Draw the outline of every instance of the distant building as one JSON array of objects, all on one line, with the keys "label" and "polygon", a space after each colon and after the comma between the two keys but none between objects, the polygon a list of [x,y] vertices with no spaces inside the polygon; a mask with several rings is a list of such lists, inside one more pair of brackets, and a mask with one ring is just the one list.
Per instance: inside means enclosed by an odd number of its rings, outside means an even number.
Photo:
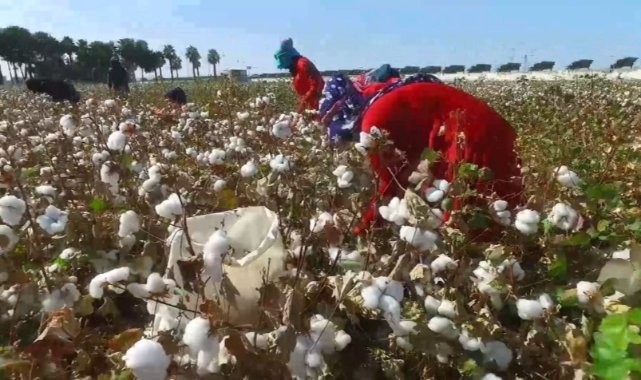
[{"label": "distant building", "polygon": [[230,70],[225,70],[221,75],[231,80],[237,81],[241,83],[248,83],[250,80],[248,76],[247,71],[246,69],[228,69]]}]

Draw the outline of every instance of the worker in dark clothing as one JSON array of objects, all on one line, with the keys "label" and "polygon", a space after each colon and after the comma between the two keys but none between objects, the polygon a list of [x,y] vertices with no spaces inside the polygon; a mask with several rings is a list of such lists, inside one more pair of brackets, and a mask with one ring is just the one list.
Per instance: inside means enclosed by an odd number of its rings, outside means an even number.
[{"label": "worker in dark clothing", "polygon": [[155,115],[159,117],[163,120],[167,122],[171,122],[176,121],[182,112],[182,107],[187,104],[187,97],[185,91],[179,87],[170,90],[166,93],[164,97],[167,103],[165,107],[161,108],[154,108],[153,110]]},{"label": "worker in dark clothing", "polygon": [[31,91],[37,93],[44,93],[50,96],[54,102],[61,102],[66,100],[72,103],[77,103],[80,99],[80,95],[76,90],[74,86],[61,80],[49,79],[27,79],[25,83],[27,88]]},{"label": "worker in dark clothing", "polygon": [[126,69],[122,65],[118,58],[112,58],[110,63],[110,67],[108,77],[108,83],[109,89],[113,89],[117,93],[123,93],[125,94],[129,92],[129,75]]},{"label": "worker in dark clothing", "polygon": [[175,88],[171,90],[170,90],[165,94],[165,98],[166,100],[174,105],[181,106],[187,104],[187,98],[186,94],[182,88],[178,87]]}]

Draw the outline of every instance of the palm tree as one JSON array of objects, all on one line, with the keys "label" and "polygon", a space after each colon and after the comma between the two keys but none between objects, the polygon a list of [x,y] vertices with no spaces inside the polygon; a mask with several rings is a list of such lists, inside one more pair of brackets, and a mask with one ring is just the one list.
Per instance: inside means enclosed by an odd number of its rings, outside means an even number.
[{"label": "palm tree", "polygon": [[173,64],[177,55],[173,46],[171,45],[165,45],[163,48],[163,54],[164,58],[168,61],[170,68],[170,73],[172,81],[173,81],[174,77],[174,72],[175,68]]},{"label": "palm tree", "polygon": [[197,70],[200,66],[200,61],[201,57],[196,47],[190,45],[187,49],[186,52],[186,57],[190,62],[192,65],[192,69],[194,80],[197,76]]},{"label": "palm tree", "polygon": [[176,55],[170,62],[170,64],[174,69],[176,73],[176,77],[177,79],[179,78],[179,74],[178,72],[181,68],[182,70],[182,59],[178,56]]},{"label": "palm tree", "polygon": [[160,77],[163,78],[162,71],[162,69],[165,64],[165,57],[163,52],[161,51],[155,51],[157,52],[153,52],[155,66],[155,70],[154,71],[158,70],[160,74]]},{"label": "palm tree", "polygon": [[214,77],[217,77],[216,65],[220,63],[220,57],[218,53],[215,49],[210,49],[208,52],[208,63],[212,65],[213,67],[213,73]]}]

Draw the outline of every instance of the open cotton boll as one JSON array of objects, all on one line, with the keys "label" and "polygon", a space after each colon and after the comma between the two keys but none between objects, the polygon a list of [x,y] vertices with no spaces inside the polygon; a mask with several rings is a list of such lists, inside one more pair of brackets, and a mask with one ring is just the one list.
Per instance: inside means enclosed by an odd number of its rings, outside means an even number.
[{"label": "open cotton boll", "polygon": [[599,284],[591,282],[583,281],[579,281],[576,286],[578,300],[580,304],[585,304],[589,303],[593,295],[598,294],[599,290]]},{"label": "open cotton boll", "polygon": [[272,159],[270,160],[270,164],[269,164],[271,168],[274,172],[284,172],[289,171],[292,167],[292,166],[288,158],[281,154],[279,154]]},{"label": "open cotton boll", "polygon": [[533,210],[525,209],[517,213],[516,218],[514,225],[520,232],[526,235],[530,235],[534,234],[538,232],[538,224],[540,220],[539,213]]},{"label": "open cotton boll", "polygon": [[432,211],[429,213],[428,218],[426,222],[428,227],[433,229],[437,229],[438,228],[443,224],[444,216],[442,210],[435,208],[430,210]]},{"label": "open cotton boll", "polygon": [[98,299],[103,297],[104,293],[104,287],[109,284],[116,284],[123,281],[127,280],[130,274],[130,269],[127,267],[120,267],[98,275],[93,278],[90,282],[89,287],[89,292],[92,297]]},{"label": "open cotton boll", "polygon": [[36,195],[37,194],[41,196],[47,196],[53,198],[57,196],[57,192],[56,188],[50,185],[40,185],[35,188]]},{"label": "open cotton boll", "polygon": [[153,294],[163,293],[165,291],[166,287],[165,283],[163,279],[159,273],[155,273],[150,274],[147,278],[146,285],[146,290]]},{"label": "open cotton boll", "polygon": [[213,165],[222,165],[224,162],[226,156],[226,152],[224,150],[217,148],[215,148],[209,153],[208,158],[209,163]]},{"label": "open cotton boll", "polygon": [[213,188],[215,192],[220,192],[225,189],[226,185],[227,184],[225,180],[219,179],[214,182]]},{"label": "open cotton boll", "polygon": [[427,201],[431,203],[435,203],[439,202],[444,198],[445,194],[442,190],[432,187],[429,188],[425,190],[425,197]]},{"label": "open cotton boll", "polygon": [[124,151],[125,147],[127,143],[127,136],[123,132],[119,131],[113,131],[109,136],[107,140],[107,146],[110,150],[115,151]]},{"label": "open cotton boll", "polygon": [[223,278],[223,259],[229,249],[229,242],[224,231],[222,230],[216,230],[209,238],[203,248],[203,259],[205,268],[215,284],[219,284]]},{"label": "open cotton boll", "polygon": [[161,380],[166,378],[168,368],[171,361],[169,357],[165,352],[161,344],[157,342],[143,338],[129,348],[123,357],[126,367],[130,369],[139,380]]},{"label": "open cotton boll", "polygon": [[140,229],[140,221],[137,213],[131,210],[128,210],[120,215],[119,222],[120,222],[118,234],[119,237],[124,237],[129,235],[137,233]]},{"label": "open cotton boll", "polygon": [[548,294],[544,293],[539,296],[538,301],[545,310],[550,310],[554,308],[554,303],[552,299]]},{"label": "open cotton boll", "polygon": [[404,241],[408,242],[412,246],[421,250],[428,250],[433,248],[438,237],[434,232],[427,230],[423,230],[415,227],[407,226],[403,226],[400,230],[400,238]]},{"label": "open cotton boll", "polygon": [[333,224],[334,220],[333,215],[327,212],[322,212],[316,217],[310,219],[310,230],[314,233],[318,233],[324,230],[325,226]]},{"label": "open cotton boll", "polygon": [[246,332],[245,336],[249,342],[251,344],[258,349],[265,350],[269,348],[270,340],[270,334],[260,334],[253,332]]},{"label": "open cotton boll", "polygon": [[363,299],[363,307],[370,309],[375,309],[378,307],[380,298],[381,298],[382,292],[376,285],[372,285],[361,288],[361,296]]},{"label": "open cotton boll", "polygon": [[479,350],[483,347],[483,343],[481,339],[477,337],[473,337],[469,335],[469,332],[464,328],[461,334],[460,334],[458,339],[460,343],[464,350],[473,352]]},{"label": "open cotton boll", "polygon": [[553,174],[556,178],[559,183],[564,187],[569,188],[575,188],[579,186],[581,181],[579,177],[576,173],[572,171],[566,166],[561,166],[554,169]]},{"label": "open cotton boll", "polygon": [[613,259],[630,260],[630,249],[623,249],[625,250],[615,251],[612,253],[612,257]]},{"label": "open cotton boll", "polygon": [[42,229],[46,231],[48,234],[53,235],[64,232],[66,228],[67,223],[68,219],[67,213],[60,210],[53,205],[49,205],[45,210],[44,214],[37,217],[36,221]]},{"label": "open cotton boll", "polygon": [[433,275],[443,271],[447,269],[457,269],[457,263],[448,256],[443,254],[442,254],[435,258],[430,265]]},{"label": "open cotton boll", "polygon": [[272,134],[276,137],[281,139],[285,139],[291,136],[292,134],[292,130],[290,125],[290,121],[287,119],[276,122],[273,126],[272,129]]},{"label": "open cotton boll", "polygon": [[508,227],[511,223],[511,212],[507,209],[508,203],[503,200],[497,200],[491,204],[491,212],[497,222],[502,225]]},{"label": "open cotton boll", "polygon": [[8,226],[3,224],[4,225],[0,225],[0,237],[4,239],[3,244],[0,244],[0,254],[6,253],[10,251],[14,248],[17,243],[19,239],[18,235]]},{"label": "open cotton boll", "polygon": [[75,303],[80,299],[81,294],[77,289],[75,284],[71,283],[66,283],[62,288],[53,290],[42,302],[43,309],[47,312],[54,311],[66,307],[72,308]]},{"label": "open cotton boll", "polygon": [[457,311],[457,307],[455,302],[443,299],[444,300],[441,300],[440,304],[437,309],[437,312],[442,315],[451,319],[455,319],[458,314]]},{"label": "open cotton boll", "polygon": [[63,130],[63,133],[68,137],[72,137],[74,134],[76,130],[76,124],[74,120],[72,115],[68,114],[63,116],[62,116],[59,123]]},{"label": "open cotton boll", "polygon": [[354,176],[352,171],[348,169],[348,167],[344,165],[340,165],[333,171],[333,175],[337,177],[337,183],[338,187],[342,189],[347,188],[351,186],[351,182]]},{"label": "open cotton boll", "polygon": [[429,295],[425,298],[424,302],[424,306],[427,312],[431,314],[437,314],[441,303],[441,301],[437,299],[430,295]]},{"label": "open cotton boll", "polygon": [[96,166],[101,165],[108,160],[109,156],[109,152],[105,151],[101,151],[103,152],[98,152],[93,154],[92,157],[92,161]]},{"label": "open cotton boll", "polygon": [[209,351],[209,352],[217,350],[219,343],[216,335],[211,334],[211,328],[209,320],[197,316],[186,324],[182,340],[189,348],[195,354],[201,351]]},{"label": "open cotton boll", "polygon": [[383,206],[379,207],[379,212],[382,217],[386,220],[390,222],[394,223],[400,226],[406,223],[406,222],[410,217],[410,215],[406,199],[399,199],[398,197],[394,197],[387,206]]},{"label": "open cotton boll", "polygon": [[257,168],[254,162],[250,161],[243,165],[240,170],[240,173],[242,177],[247,178],[254,176],[257,172]]},{"label": "open cotton boll", "polygon": [[0,200],[0,217],[4,223],[13,226],[19,224],[26,210],[26,205],[23,200],[12,195],[4,195]]},{"label": "open cotton boll", "polygon": [[164,218],[168,219],[172,219],[183,214],[183,206],[181,206],[187,202],[176,193],[172,193],[168,198],[159,204],[155,206],[155,210],[158,215]]},{"label": "open cotton boll", "polygon": [[352,339],[350,335],[348,334],[343,330],[339,330],[338,332],[337,330],[334,340],[335,351],[342,351],[345,347],[351,343]]},{"label": "open cotton boll", "polygon": [[533,320],[539,318],[544,314],[544,308],[538,300],[518,299],[516,305],[519,317],[524,320]]},{"label": "open cotton boll", "polygon": [[504,371],[508,368],[511,361],[512,361],[513,355],[512,351],[503,343],[499,341],[490,341],[485,343],[481,350],[485,357],[485,362],[494,362],[500,370]]},{"label": "open cotton boll", "polygon": [[428,324],[428,328],[432,331],[436,333],[440,334],[447,338],[453,339],[457,337],[458,333],[454,324],[450,319],[443,317],[438,316],[434,316],[429,320]]},{"label": "open cotton boll", "polygon": [[577,212],[569,206],[563,203],[557,203],[552,209],[547,218],[558,228],[562,230],[567,231],[571,230],[575,228],[578,222],[579,217]]},{"label": "open cotton boll", "polygon": [[115,163],[110,161],[104,163],[101,168],[100,173],[101,182],[105,183],[105,184],[109,185],[109,188],[113,194],[117,194],[119,189],[119,185],[118,183],[120,178],[119,174],[115,169]]}]

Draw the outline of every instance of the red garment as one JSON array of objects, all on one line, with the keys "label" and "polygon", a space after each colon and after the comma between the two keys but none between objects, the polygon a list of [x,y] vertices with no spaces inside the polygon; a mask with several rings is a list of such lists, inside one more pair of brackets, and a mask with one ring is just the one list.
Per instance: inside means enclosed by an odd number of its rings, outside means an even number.
[{"label": "red garment", "polygon": [[369,98],[374,95],[380,90],[384,88],[388,85],[400,80],[402,79],[400,78],[393,77],[384,82],[376,83],[372,83],[366,86],[364,86],[361,92],[366,99]]},{"label": "red garment", "polygon": [[299,105],[298,112],[301,113],[305,110],[318,110],[320,100],[324,86],[324,81],[320,73],[312,62],[305,57],[299,57],[296,61],[293,71],[294,75],[293,84],[295,90],[299,97]]},{"label": "red garment", "polygon": [[[403,191],[393,178],[393,173],[402,187],[407,189],[409,176],[419,163],[422,151],[426,148],[441,152],[442,159],[433,169],[434,178],[452,181],[457,163],[466,162],[491,169],[493,173],[493,180],[476,183],[478,193],[489,195],[494,192],[513,206],[521,201],[522,187],[520,180],[519,158],[514,150],[516,134],[508,122],[484,102],[454,87],[437,83],[416,83],[402,86],[381,97],[366,110],[361,125],[361,130],[368,133],[375,126],[390,133],[389,137],[398,149],[405,152],[409,164],[404,167],[399,163],[389,162],[378,154],[371,154],[369,158],[373,169],[378,177],[378,195],[363,216],[362,223],[357,232],[365,229],[378,217],[377,200],[387,201],[394,196],[403,196]],[[457,135],[464,138],[465,144],[460,146],[454,142]]]}]

